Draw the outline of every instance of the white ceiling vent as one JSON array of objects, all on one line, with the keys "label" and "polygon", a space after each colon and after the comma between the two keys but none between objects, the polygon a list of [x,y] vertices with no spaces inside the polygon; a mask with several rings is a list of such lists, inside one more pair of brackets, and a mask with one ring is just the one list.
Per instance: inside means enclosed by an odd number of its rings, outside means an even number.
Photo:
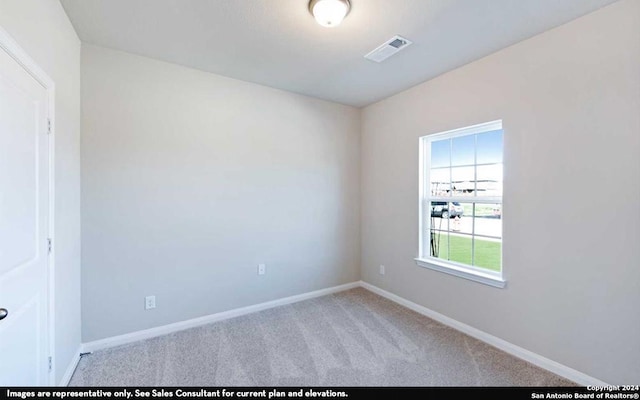
[{"label": "white ceiling vent", "polygon": [[369,53],[365,55],[365,58],[375,62],[379,63],[383,61],[413,43],[411,41],[403,37],[396,35]]}]

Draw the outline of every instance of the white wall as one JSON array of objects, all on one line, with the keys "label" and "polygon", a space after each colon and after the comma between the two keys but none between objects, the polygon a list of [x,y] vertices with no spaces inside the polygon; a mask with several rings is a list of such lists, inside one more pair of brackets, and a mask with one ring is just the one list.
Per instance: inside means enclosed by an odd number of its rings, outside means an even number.
[{"label": "white wall", "polygon": [[[82,225],[83,231],[82,316],[84,341],[90,341],[350,282],[359,279],[359,158],[360,110],[120,52],[82,44]],[[145,295],[157,295],[157,309],[148,312],[143,309]],[[257,276],[257,263],[267,263],[267,275]]]},{"label": "white wall", "polygon": [[70,363],[74,361],[74,355],[80,344],[80,137],[80,42],[59,1],[25,0],[0,0],[0,24],[56,83],[55,114],[56,127],[55,162],[55,182],[56,186],[55,205],[55,266],[56,270],[55,283],[56,300],[55,307],[55,363],[56,381],[59,382]]},{"label": "white wall", "polygon": [[[615,383],[637,383],[640,376],[640,245],[640,1],[624,0],[363,109],[362,140],[362,276],[365,281],[604,381]],[[418,140],[419,136],[503,118],[505,131],[504,270],[509,287],[499,289],[418,267],[413,261],[418,249]],[[384,277],[377,274],[380,263],[388,267]]]}]

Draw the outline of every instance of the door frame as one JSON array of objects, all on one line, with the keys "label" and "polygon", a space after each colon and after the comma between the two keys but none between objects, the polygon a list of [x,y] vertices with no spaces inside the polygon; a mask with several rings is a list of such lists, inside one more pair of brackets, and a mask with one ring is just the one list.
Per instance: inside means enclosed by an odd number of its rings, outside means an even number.
[{"label": "door frame", "polygon": [[55,341],[55,247],[55,162],[55,83],[22,48],[10,34],[0,26],[0,47],[39,83],[45,88],[47,95],[47,117],[49,126],[48,143],[48,175],[49,181],[48,190],[49,194],[48,209],[49,213],[47,237],[51,240],[51,250],[48,254],[47,261],[47,284],[48,332],[48,353],[51,360],[51,366],[48,377],[48,385],[53,386],[58,385],[55,381],[56,374]]}]

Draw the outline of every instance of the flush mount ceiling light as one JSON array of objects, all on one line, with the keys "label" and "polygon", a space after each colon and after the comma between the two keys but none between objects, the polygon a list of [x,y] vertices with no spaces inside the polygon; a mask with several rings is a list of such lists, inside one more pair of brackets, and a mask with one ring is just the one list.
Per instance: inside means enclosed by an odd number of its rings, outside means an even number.
[{"label": "flush mount ceiling light", "polygon": [[309,4],[309,10],[319,24],[325,27],[333,27],[339,25],[345,17],[350,11],[350,0],[311,0]]}]

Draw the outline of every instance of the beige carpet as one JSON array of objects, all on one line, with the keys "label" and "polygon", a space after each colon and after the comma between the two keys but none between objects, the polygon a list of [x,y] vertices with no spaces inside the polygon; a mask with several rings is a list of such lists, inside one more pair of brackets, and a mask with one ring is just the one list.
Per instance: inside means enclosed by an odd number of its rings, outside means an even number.
[{"label": "beige carpet", "polygon": [[271,309],[136,343],[97,352],[83,357],[71,381],[70,386],[255,386],[473,386],[478,385],[503,386],[572,385],[569,381],[543,370],[361,288]]}]

